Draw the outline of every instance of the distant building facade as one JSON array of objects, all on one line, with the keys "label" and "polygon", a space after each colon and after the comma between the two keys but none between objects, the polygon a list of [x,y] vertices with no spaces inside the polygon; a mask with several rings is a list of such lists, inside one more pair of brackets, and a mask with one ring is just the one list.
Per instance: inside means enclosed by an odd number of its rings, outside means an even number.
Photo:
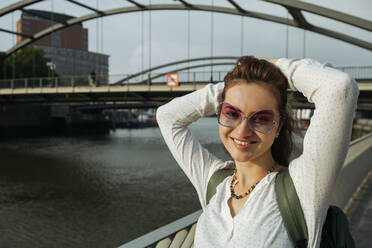
[{"label": "distant building facade", "polygon": [[[108,59],[109,56],[105,54],[90,52],[88,50],[88,29],[84,28],[81,23],[55,32],[34,42],[33,45],[44,50],[46,56],[54,63],[55,71],[60,77],[69,76],[87,76],[93,71],[97,74],[97,78],[106,79],[108,75],[109,68]],[[21,33],[32,35],[57,23],[62,23],[74,17],[72,16],[52,12],[37,10],[24,9],[20,18],[17,22],[17,31]],[[21,42],[25,38],[21,36],[17,36],[17,43]]]}]

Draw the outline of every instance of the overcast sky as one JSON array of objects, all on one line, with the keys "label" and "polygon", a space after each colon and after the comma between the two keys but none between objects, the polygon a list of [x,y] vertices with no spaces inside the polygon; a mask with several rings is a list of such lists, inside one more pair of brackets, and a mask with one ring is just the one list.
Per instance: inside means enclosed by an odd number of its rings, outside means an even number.
[{"label": "overcast sky", "polygon": [[[207,12],[189,11],[153,11],[151,12],[140,12],[111,16],[82,23],[84,27],[88,28],[89,50],[95,52],[101,52],[109,55],[110,74],[135,73],[143,68],[147,69],[150,64],[149,48],[151,43],[151,66],[188,58],[188,47],[190,47],[190,58],[211,56],[213,46],[213,56],[229,56],[252,55],[277,58],[286,56],[286,26],[280,24],[252,18],[227,15]],[[289,47],[288,57],[302,58],[303,56],[313,58],[322,62],[329,62],[335,66],[372,66],[372,52],[338,40],[307,31],[305,35],[305,50],[303,46],[304,30],[290,27],[288,31],[289,37],[288,43]],[[314,0],[309,2],[340,11],[372,21],[372,0]],[[313,24],[350,35],[372,43],[372,33],[364,30],[311,14],[305,13],[305,17]],[[75,16],[82,16],[92,12],[63,0],[48,0],[26,7],[30,9],[37,9],[62,13]],[[283,17],[287,17],[287,11],[283,7],[261,1],[245,0],[235,0],[246,10],[259,12]],[[121,7],[134,6],[125,0],[78,0],[85,4],[105,10]],[[0,27],[9,30],[16,30],[16,21],[20,18],[21,10],[0,18]],[[0,50],[4,51],[9,49],[15,42],[15,36],[5,33],[1,33]],[[234,7],[225,0],[214,0],[213,4],[219,6]],[[164,3],[177,4],[178,2],[170,0],[151,0],[152,5]],[[0,0],[0,9],[18,1],[10,0]],[[189,3],[211,5],[213,0],[197,1],[189,1]],[[211,42],[211,21],[213,17],[213,42]],[[190,18],[190,35],[188,38],[188,14]],[[243,44],[241,40],[241,30],[243,22]],[[151,20],[151,40],[149,30],[149,20]],[[149,0],[137,2],[149,4]],[[142,32],[142,19],[144,28]],[[142,33],[144,34],[142,43]]]}]

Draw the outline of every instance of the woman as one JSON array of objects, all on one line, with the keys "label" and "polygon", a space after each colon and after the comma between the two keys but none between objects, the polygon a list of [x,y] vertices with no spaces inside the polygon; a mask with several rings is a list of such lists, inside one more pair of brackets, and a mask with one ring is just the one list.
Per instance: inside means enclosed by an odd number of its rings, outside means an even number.
[{"label": "woman", "polygon": [[[196,189],[203,211],[199,218],[194,241],[194,248],[215,247],[292,247],[278,208],[274,188],[275,176],[281,167],[288,167],[303,209],[309,236],[308,247],[319,247],[322,228],[329,204],[329,200],[335,181],[345,159],[351,135],[353,118],[359,92],[357,84],[346,74],[310,59],[295,60],[291,59],[259,59],[252,57],[241,57],[233,70],[226,75],[224,83],[210,84],[199,90],[175,99],[159,108],[157,112],[157,118],[161,132],[172,154]],[[292,121],[287,102],[287,88],[303,93],[309,102],[315,103],[315,110],[303,142],[303,153],[289,163],[289,157],[292,147]],[[201,117],[210,115],[218,113],[219,133],[222,142],[234,161],[223,161],[207,151],[192,136],[187,126]],[[228,166],[236,167],[234,173],[217,186],[216,193],[206,205],[206,190],[208,182],[213,173]]]}]

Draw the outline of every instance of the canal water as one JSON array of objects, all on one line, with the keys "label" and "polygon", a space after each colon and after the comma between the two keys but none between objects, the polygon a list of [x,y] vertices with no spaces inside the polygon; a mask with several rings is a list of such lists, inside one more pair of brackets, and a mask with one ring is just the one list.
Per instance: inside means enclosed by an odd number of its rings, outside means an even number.
[{"label": "canal water", "polygon": [[[200,205],[193,187],[176,163],[165,144],[158,127],[144,129],[118,130],[105,136],[75,137],[49,137],[9,140],[0,142],[0,247],[111,247],[116,247],[146,233],[200,209]],[[198,138],[203,146],[220,158],[225,160],[229,159],[219,139],[216,118],[203,118],[190,126],[193,136]],[[297,145],[301,148],[301,138],[296,138]]]}]

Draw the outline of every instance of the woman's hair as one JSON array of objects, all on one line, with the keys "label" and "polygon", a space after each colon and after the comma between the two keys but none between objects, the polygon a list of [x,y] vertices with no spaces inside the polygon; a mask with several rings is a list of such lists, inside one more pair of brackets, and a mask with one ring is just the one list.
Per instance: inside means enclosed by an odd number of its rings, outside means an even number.
[{"label": "woman's hair", "polygon": [[227,73],[224,79],[225,85],[222,94],[222,98],[224,101],[226,92],[228,89],[239,83],[257,83],[265,86],[269,88],[275,96],[278,104],[278,109],[281,117],[280,122],[282,123],[282,127],[278,137],[271,146],[272,155],[275,161],[284,166],[289,166],[289,158],[294,147],[293,146],[292,134],[296,124],[291,115],[291,108],[288,103],[288,97],[292,97],[286,93],[289,86],[287,79],[275,65],[265,60],[258,59],[251,56],[244,56],[239,58],[233,70]]}]

